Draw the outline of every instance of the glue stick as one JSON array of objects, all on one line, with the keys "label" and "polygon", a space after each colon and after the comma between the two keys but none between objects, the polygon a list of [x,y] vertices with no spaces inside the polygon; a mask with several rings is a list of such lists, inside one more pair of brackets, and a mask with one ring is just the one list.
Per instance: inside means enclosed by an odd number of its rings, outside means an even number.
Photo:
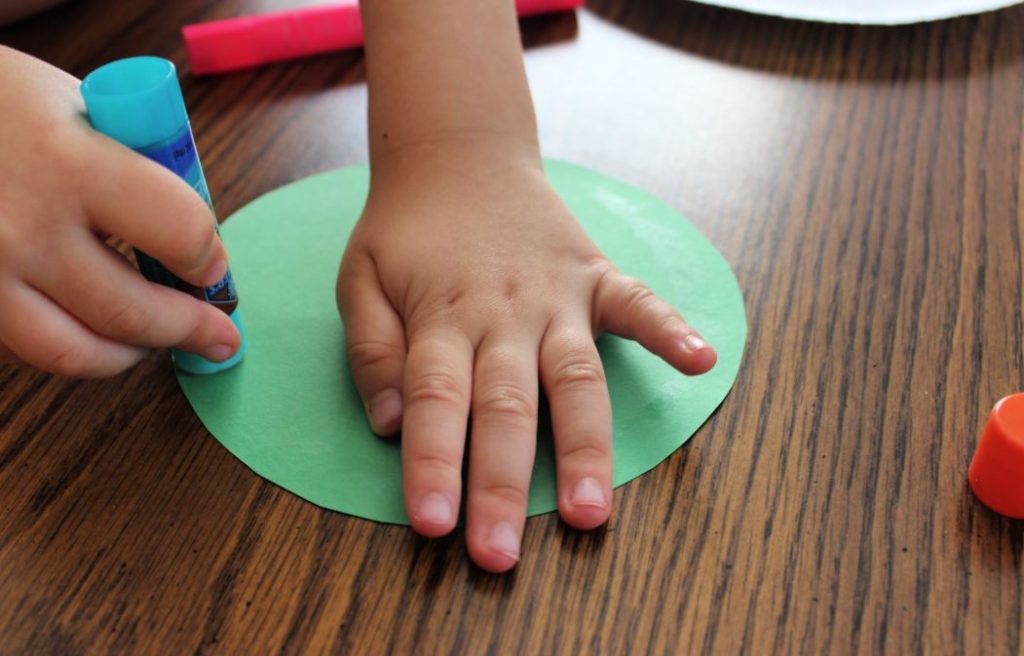
[{"label": "glue stick", "polygon": [[[172,62],[156,57],[133,57],[112,62],[93,71],[82,81],[81,90],[92,127],[172,171],[189,184],[210,208],[212,221],[216,224],[213,206],[197,152],[175,68]],[[225,362],[214,362],[189,352],[173,349],[172,358],[176,366],[190,373],[207,374],[225,370],[237,364],[244,355],[246,342],[238,307],[238,300],[230,269],[214,286],[198,287],[181,280],[155,259],[140,250],[134,249],[141,273],[150,281],[183,291],[224,311],[238,328],[243,339],[236,353]]]}]

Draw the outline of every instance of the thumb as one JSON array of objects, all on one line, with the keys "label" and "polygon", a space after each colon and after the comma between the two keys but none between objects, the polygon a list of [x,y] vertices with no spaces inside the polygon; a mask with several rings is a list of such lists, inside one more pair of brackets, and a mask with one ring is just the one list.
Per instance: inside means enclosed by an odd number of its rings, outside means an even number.
[{"label": "thumb", "polygon": [[348,359],[354,380],[363,402],[372,429],[377,435],[388,436],[396,434],[401,427],[403,410],[402,385],[406,353],[406,343],[403,323],[381,288],[373,261],[368,257],[347,253],[339,275],[337,290],[338,304],[345,330]]},{"label": "thumb", "polygon": [[595,307],[599,329],[639,342],[642,346],[685,374],[694,375],[705,373],[713,367],[717,359],[715,350],[684,319],[676,309],[653,293],[648,286],[641,281],[612,269],[601,278],[595,293]]}]

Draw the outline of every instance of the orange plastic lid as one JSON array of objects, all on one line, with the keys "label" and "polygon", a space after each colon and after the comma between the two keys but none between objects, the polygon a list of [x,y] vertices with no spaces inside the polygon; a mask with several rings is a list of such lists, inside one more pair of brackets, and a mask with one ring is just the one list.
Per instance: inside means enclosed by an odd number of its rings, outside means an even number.
[{"label": "orange plastic lid", "polygon": [[992,410],[969,469],[969,481],[974,492],[980,501],[996,512],[1013,518],[1024,519],[1024,393],[1017,393],[1000,400]]}]

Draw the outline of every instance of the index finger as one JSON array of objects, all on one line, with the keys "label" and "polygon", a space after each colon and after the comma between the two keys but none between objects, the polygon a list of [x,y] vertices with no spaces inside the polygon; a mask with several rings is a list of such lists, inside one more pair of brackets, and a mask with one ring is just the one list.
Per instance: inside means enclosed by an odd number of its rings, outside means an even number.
[{"label": "index finger", "polygon": [[192,284],[209,286],[217,283],[227,270],[227,255],[216,230],[216,220],[205,202],[193,188],[169,170],[99,133],[88,135],[89,161],[97,163],[81,179],[86,181],[80,193],[85,210],[92,219],[95,228],[116,235],[158,260],[179,277]]}]

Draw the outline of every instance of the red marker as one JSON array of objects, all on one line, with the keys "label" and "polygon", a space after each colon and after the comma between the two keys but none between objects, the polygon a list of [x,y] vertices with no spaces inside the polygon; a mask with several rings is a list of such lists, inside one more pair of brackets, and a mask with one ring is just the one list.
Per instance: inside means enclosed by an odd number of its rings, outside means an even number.
[{"label": "red marker", "polygon": [[1009,396],[999,401],[992,410],[969,469],[969,482],[979,500],[996,512],[1012,518],[1024,519],[1024,392]]},{"label": "red marker", "polygon": [[[220,73],[329,52],[363,46],[363,31],[357,0],[346,0],[333,4],[190,25],[182,29],[192,73],[196,75]],[[520,16],[571,10],[581,7],[585,0],[516,0],[516,9]]]}]

